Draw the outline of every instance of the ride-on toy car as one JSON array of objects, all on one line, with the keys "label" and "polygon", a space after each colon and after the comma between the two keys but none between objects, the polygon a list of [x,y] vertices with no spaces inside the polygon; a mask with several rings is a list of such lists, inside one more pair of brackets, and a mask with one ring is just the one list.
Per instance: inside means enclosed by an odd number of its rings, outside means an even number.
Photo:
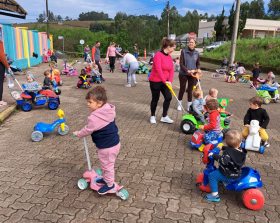
[{"label": "ride-on toy car", "polygon": [[60,103],[59,96],[55,94],[56,93],[50,90],[42,90],[41,86],[36,84],[37,85],[22,84],[22,90],[24,90],[20,93],[16,91],[11,92],[12,96],[16,99],[17,106],[19,106],[23,111],[27,112],[32,110],[33,106],[41,106],[47,104],[49,109],[52,110],[56,110],[59,106]]},{"label": "ride-on toy car", "polygon": [[[93,169],[92,168],[91,164],[90,159],[86,138],[83,138],[84,145],[87,163],[88,166],[88,170],[83,174],[83,178],[79,179],[77,184],[79,189],[84,190],[88,188],[86,187],[90,186],[91,189],[95,191],[97,191],[103,186],[95,182],[99,179],[102,178],[102,173],[101,169],[96,169],[96,171]],[[109,191],[108,193],[114,193],[123,200],[127,200],[129,196],[129,195],[128,191],[121,186],[116,183],[114,183],[115,185],[114,189]]]},{"label": "ride-on toy car", "polygon": [[[253,210],[259,210],[263,208],[265,200],[263,193],[259,190],[263,185],[260,175],[257,170],[255,170],[249,167],[243,167],[241,175],[237,180],[233,180],[229,183],[223,183],[226,189],[229,190],[239,192],[243,191],[242,199],[244,204],[246,208]],[[196,184],[201,191],[207,192],[211,192],[209,184],[209,177],[208,179],[209,174],[217,169],[214,162],[215,162],[212,156],[208,157],[210,152],[214,154],[219,154],[220,150],[216,147],[210,146],[204,149],[203,156],[202,160],[206,167],[203,172],[198,175],[196,179]]]},{"label": "ride-on toy car", "polygon": [[273,87],[268,85],[269,84],[264,84],[262,85],[256,89],[257,93],[257,96],[261,97],[263,99],[263,103],[265,104],[269,104],[272,101],[276,103],[279,99],[280,100],[279,92],[277,87]]},{"label": "ride-on toy car", "polygon": [[66,121],[64,117],[64,113],[62,109],[59,109],[57,113],[59,119],[56,120],[52,123],[45,123],[41,122],[37,123],[34,127],[34,131],[32,132],[31,137],[32,141],[37,142],[41,141],[43,138],[43,133],[49,133],[53,132],[58,126],[57,132],[58,130],[59,135],[65,136],[64,135],[68,134],[69,130],[69,128],[65,123]]}]

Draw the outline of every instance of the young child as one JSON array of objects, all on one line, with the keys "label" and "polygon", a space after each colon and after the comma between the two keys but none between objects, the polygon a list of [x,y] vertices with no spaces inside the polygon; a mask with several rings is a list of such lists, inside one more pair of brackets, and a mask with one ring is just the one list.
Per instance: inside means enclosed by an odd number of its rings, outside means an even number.
[{"label": "young child", "polygon": [[215,99],[209,99],[206,103],[206,107],[205,105],[206,110],[209,114],[209,117],[207,118],[208,124],[200,126],[200,129],[205,131],[204,138],[204,142],[205,144],[209,144],[212,141],[218,138],[221,133],[220,122],[220,114],[218,110],[219,105],[217,100]]},{"label": "young child", "polygon": [[239,81],[239,78],[246,73],[246,70],[243,64],[244,63],[239,63],[237,68],[236,71],[236,80]]},{"label": "young child", "polygon": [[51,90],[52,88],[51,74],[49,70],[46,70],[44,73],[45,79],[44,77],[43,85],[43,89],[47,90],[45,89],[47,89]]},{"label": "young child", "polygon": [[222,155],[214,154],[210,152],[208,156],[213,157],[219,164],[219,168],[209,174],[209,182],[211,190],[211,193],[206,195],[205,199],[212,202],[219,202],[220,198],[218,192],[218,182],[224,182],[228,183],[235,179],[240,177],[241,173],[241,168],[244,164],[246,159],[246,155],[247,151],[240,148],[241,138],[241,134],[236,130],[229,130],[225,136],[225,141],[227,145],[222,147],[223,153]]},{"label": "young child", "polygon": [[278,89],[279,85],[278,83],[275,79],[275,76],[273,72],[271,70],[269,73],[268,71],[267,77],[265,81],[265,83],[270,85],[272,87],[277,87]]},{"label": "young child", "polygon": [[55,64],[56,66],[55,62],[52,62],[49,64],[50,68],[51,78],[52,82],[54,79],[58,85],[61,86],[62,84],[61,75],[60,77],[60,72],[59,70],[55,68]]},{"label": "young child", "polygon": [[197,89],[193,91],[193,95],[194,99],[192,103],[191,107],[195,113],[199,118],[202,123],[206,123],[205,122],[204,114],[203,114],[205,102],[203,98],[203,92],[199,89]]},{"label": "young child", "polygon": [[259,63],[256,63],[254,66],[253,71],[252,69],[253,79],[253,85],[256,89],[258,86],[258,79],[260,74],[260,70]]},{"label": "young child", "polygon": [[211,99],[217,99],[218,94],[218,90],[215,88],[210,88],[209,91],[208,95],[206,95],[204,99],[205,101],[206,102]]},{"label": "young child", "polygon": [[175,71],[178,72],[179,72],[180,68],[180,61],[178,56],[174,61],[175,63]]},{"label": "young child", "polygon": [[91,135],[94,144],[96,145],[98,157],[100,162],[103,175],[103,179],[97,180],[97,183],[103,185],[98,191],[99,194],[103,195],[114,189],[115,176],[115,172],[114,167],[116,159],[120,149],[120,141],[118,133],[118,129],[115,123],[115,118],[116,114],[114,105],[107,103],[107,97],[105,89],[101,86],[97,86],[89,91],[86,96],[87,104],[91,112],[88,118],[87,125],[79,131],[72,133],[80,138]]},{"label": "young child", "polygon": [[269,123],[270,119],[268,114],[265,109],[261,108],[262,102],[262,98],[256,96],[252,98],[251,98],[249,102],[249,108],[244,118],[244,128],[242,132],[242,135],[245,140],[249,134],[249,128],[251,120],[258,120],[259,122],[260,128],[259,133],[261,138],[263,142],[265,147],[269,147],[268,138],[269,138],[267,133],[265,129],[266,129]]}]

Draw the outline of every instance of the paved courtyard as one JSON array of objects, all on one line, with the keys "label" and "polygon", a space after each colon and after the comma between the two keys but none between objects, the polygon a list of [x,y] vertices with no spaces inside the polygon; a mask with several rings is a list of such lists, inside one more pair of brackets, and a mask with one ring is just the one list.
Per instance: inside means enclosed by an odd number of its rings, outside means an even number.
[{"label": "paved courtyard", "polygon": [[[116,105],[117,113],[116,121],[120,131],[122,147],[116,165],[116,180],[129,191],[130,197],[126,202],[115,196],[100,196],[94,191],[89,190],[81,191],[77,188],[77,181],[87,167],[85,160],[82,140],[75,138],[70,134],[66,136],[59,136],[55,133],[45,136],[42,142],[37,143],[31,142],[31,134],[34,124],[40,121],[51,122],[57,118],[56,111],[51,111],[46,108],[39,108],[26,113],[21,111],[14,113],[0,128],[0,222],[22,223],[55,222],[96,223],[111,222],[141,222],[145,223],[152,222],[168,223],[177,222],[205,222],[209,223],[220,222],[249,222],[253,223],[280,222],[280,172],[280,134],[280,123],[279,118],[280,104],[272,104],[265,106],[271,118],[268,131],[271,145],[263,155],[248,151],[246,165],[256,168],[260,173],[265,186],[261,189],[266,197],[265,207],[259,212],[250,211],[243,206],[240,193],[226,191],[221,188],[221,202],[216,204],[206,202],[203,198],[204,193],[200,192],[195,185],[195,179],[198,173],[202,171],[204,167],[201,161],[201,153],[191,150],[188,145],[191,136],[187,136],[181,133],[179,127],[182,114],[175,109],[177,103],[174,97],[168,115],[176,121],[171,125],[159,123],[153,126],[149,122],[149,104],[151,98],[149,84],[146,80],[146,75],[137,75],[138,83],[136,88],[124,88],[126,75],[118,71],[112,74],[105,70],[104,75],[107,81],[101,85],[106,87],[110,102]],[[209,72],[204,72],[202,87],[205,93],[211,87],[219,88],[219,97],[229,97],[234,100],[228,108],[234,115],[232,119],[232,128],[241,129],[243,117],[248,107],[248,99],[256,93],[245,84],[229,84],[220,79],[212,79]],[[62,86],[61,107],[65,112],[68,124],[71,132],[79,129],[84,126],[88,112],[84,98],[87,90],[75,89],[77,77],[69,77],[63,76],[64,85]],[[46,63],[30,70],[37,75],[39,82],[43,80],[43,71],[48,68]],[[98,167],[98,161],[93,144],[88,137],[88,143],[94,167]],[[157,118],[159,122],[162,110],[162,96],[157,111]],[[12,100],[5,87],[5,97],[11,104]],[[178,78],[176,73],[174,88],[178,93]],[[19,81],[23,80],[24,76],[18,76]],[[80,69],[82,64],[75,66]]]}]

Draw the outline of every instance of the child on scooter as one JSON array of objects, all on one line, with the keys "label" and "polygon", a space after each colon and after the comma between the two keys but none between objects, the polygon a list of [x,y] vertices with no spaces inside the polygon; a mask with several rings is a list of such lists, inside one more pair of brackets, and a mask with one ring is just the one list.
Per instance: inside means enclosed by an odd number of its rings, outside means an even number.
[{"label": "child on scooter", "polygon": [[251,98],[249,102],[249,108],[244,118],[244,127],[242,133],[243,138],[246,139],[249,134],[249,128],[251,120],[255,120],[259,121],[260,128],[259,133],[265,147],[269,147],[268,138],[269,138],[267,133],[265,129],[266,129],[269,123],[270,119],[268,114],[266,110],[262,108],[261,109],[262,102],[262,98],[256,96],[252,98]]},{"label": "child on scooter", "polygon": [[60,72],[59,70],[55,68],[55,64],[56,66],[55,62],[51,62],[49,65],[50,67],[51,79],[52,81],[55,80],[57,84],[57,85],[61,86],[62,84],[61,75],[60,77]]},{"label": "child on scooter", "polygon": [[203,98],[203,92],[199,89],[197,89],[193,91],[193,95],[194,99],[192,103],[191,107],[195,114],[195,116],[199,116],[198,117],[203,124],[205,123],[205,120],[203,112],[204,112],[204,108],[205,102]]},{"label": "child on scooter", "polygon": [[206,102],[206,107],[205,105],[206,110],[209,114],[208,119],[207,117],[208,124],[203,125],[198,128],[204,131],[205,131],[204,138],[204,144],[208,144],[212,141],[216,139],[220,136],[221,132],[220,121],[220,113],[218,110],[219,105],[217,100],[215,99],[211,99]]},{"label": "child on scooter", "polygon": [[225,136],[225,141],[227,146],[222,146],[223,153],[222,155],[214,154],[210,152],[208,156],[210,157],[212,156],[219,164],[219,168],[209,174],[209,184],[211,189],[211,193],[207,194],[205,197],[206,200],[213,202],[219,202],[220,198],[218,192],[218,183],[223,182],[228,183],[240,177],[241,173],[241,169],[244,164],[246,159],[246,155],[247,151],[240,148],[241,140],[241,134],[236,130],[229,130]]},{"label": "child on scooter", "polygon": [[218,94],[218,90],[215,88],[210,88],[209,91],[208,95],[206,95],[204,99],[205,101],[206,102],[211,99],[217,99]]},{"label": "child on scooter", "polygon": [[115,181],[115,172],[114,167],[116,159],[120,149],[120,141],[118,133],[118,129],[115,123],[115,118],[116,114],[114,105],[107,103],[107,97],[105,89],[101,86],[97,86],[88,92],[86,96],[87,104],[91,112],[88,118],[87,125],[79,131],[72,132],[74,135],[80,138],[85,137],[91,135],[94,144],[96,145],[98,157],[100,162],[103,175],[103,178],[99,179],[96,183],[103,185],[97,192],[102,195],[107,193],[115,187],[114,183]]}]

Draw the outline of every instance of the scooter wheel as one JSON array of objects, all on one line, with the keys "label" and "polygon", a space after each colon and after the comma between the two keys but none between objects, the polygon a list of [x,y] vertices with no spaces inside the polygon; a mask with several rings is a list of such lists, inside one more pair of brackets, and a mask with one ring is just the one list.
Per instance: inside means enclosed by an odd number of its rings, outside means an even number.
[{"label": "scooter wheel", "polygon": [[32,141],[37,142],[41,141],[43,138],[43,133],[39,131],[34,131],[33,133],[32,131],[31,137]]},{"label": "scooter wheel", "polygon": [[59,135],[63,136],[67,134],[68,134],[69,130],[69,128],[66,124],[64,127],[64,131],[62,131],[61,126],[58,127],[58,131]]},{"label": "scooter wheel", "polygon": [[115,194],[123,200],[127,200],[129,196],[129,194],[127,190],[123,188],[124,189],[122,189]]},{"label": "scooter wheel", "polygon": [[80,190],[84,190],[87,189],[88,185],[88,182],[83,178],[82,178],[78,180],[77,185]]},{"label": "scooter wheel", "polygon": [[102,176],[102,170],[99,168],[95,170],[95,171],[97,175]]},{"label": "scooter wheel", "polygon": [[260,154],[263,154],[265,151],[265,147],[264,146],[260,146],[259,151]]},{"label": "scooter wheel", "polygon": [[263,208],[265,200],[263,193],[260,190],[256,189],[248,189],[243,193],[242,198],[244,204],[246,208],[253,210],[259,210]]}]

